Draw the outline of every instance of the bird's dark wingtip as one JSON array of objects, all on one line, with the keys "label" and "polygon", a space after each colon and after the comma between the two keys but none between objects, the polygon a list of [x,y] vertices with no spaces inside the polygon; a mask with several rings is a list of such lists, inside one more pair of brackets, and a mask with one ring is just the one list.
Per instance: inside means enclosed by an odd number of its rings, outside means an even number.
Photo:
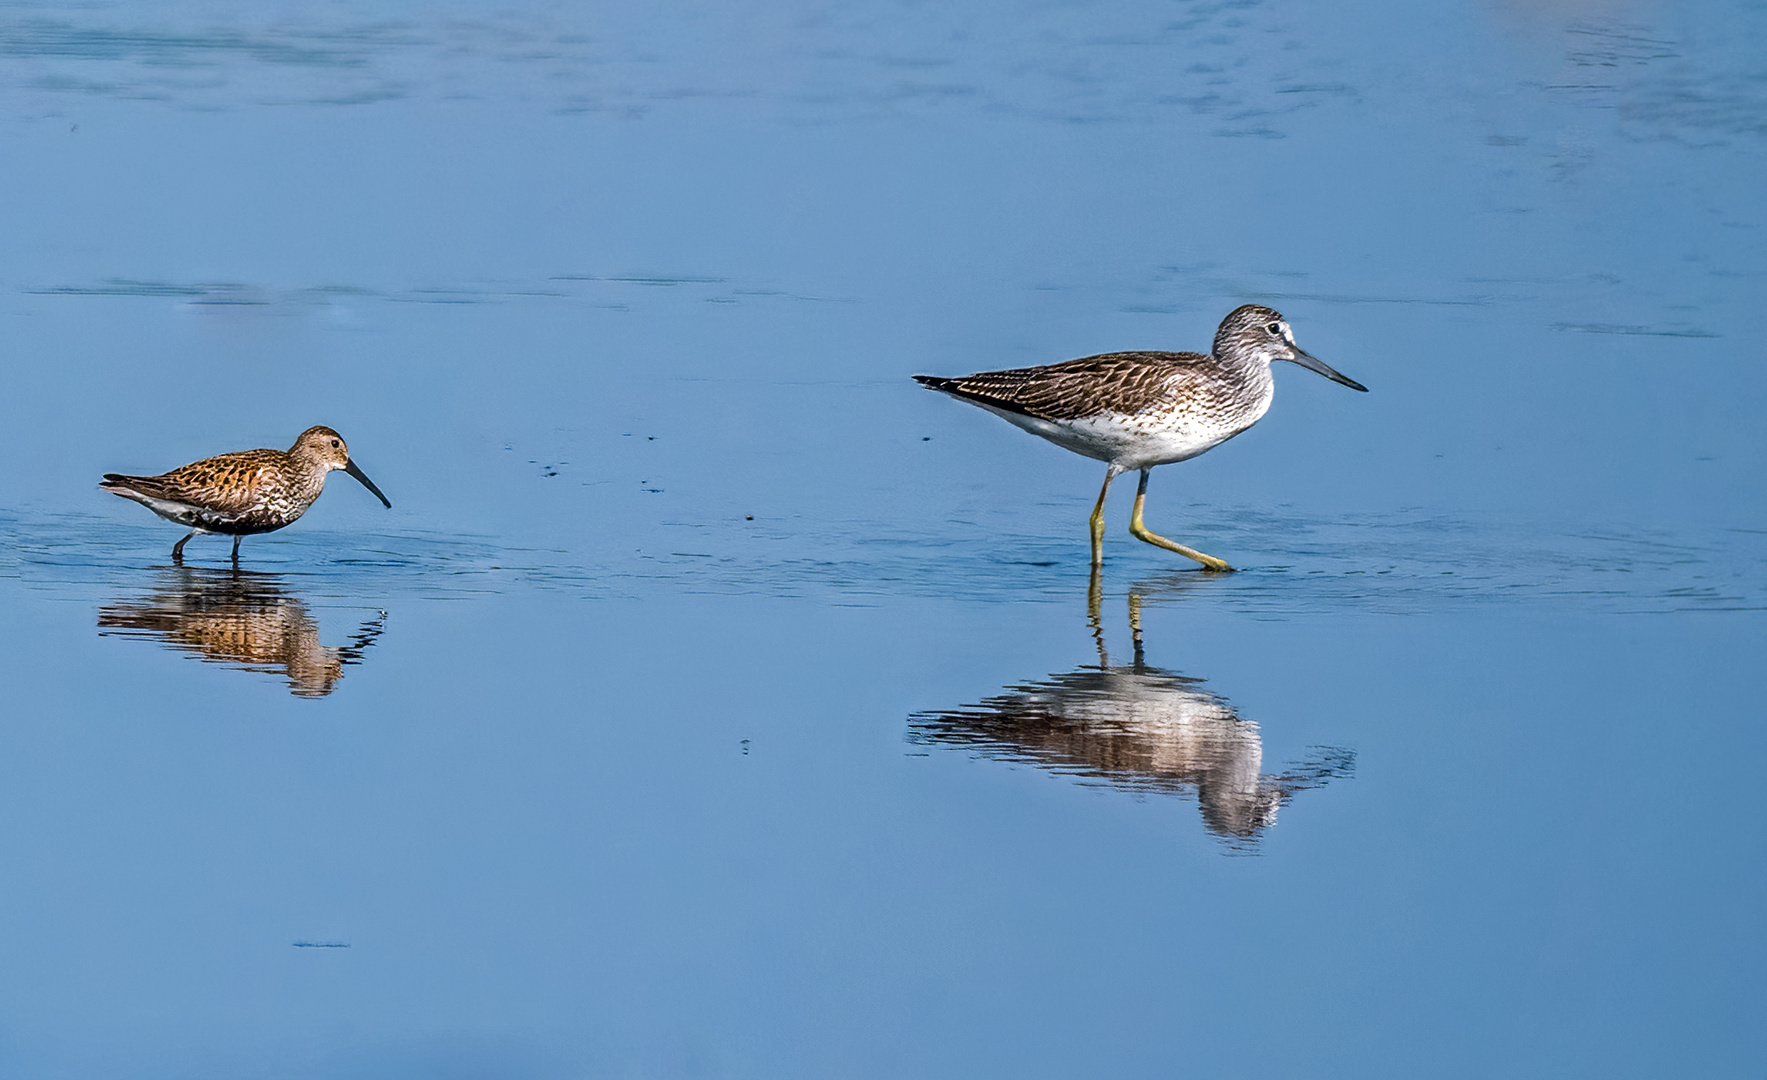
[{"label": "bird's dark wingtip", "polygon": [[943,389],[951,380],[941,377],[926,375],[913,375],[912,379],[922,385],[935,390]]}]

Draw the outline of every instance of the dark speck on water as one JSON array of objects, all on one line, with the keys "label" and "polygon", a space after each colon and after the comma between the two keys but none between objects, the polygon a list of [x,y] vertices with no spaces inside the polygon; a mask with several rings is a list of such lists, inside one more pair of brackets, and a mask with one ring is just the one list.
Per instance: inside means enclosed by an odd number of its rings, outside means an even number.
[{"label": "dark speck on water", "polygon": [[[0,11],[0,118],[7,140],[0,497],[0,839],[10,940],[0,984],[7,1077],[339,1076],[1126,1077],[1767,1076],[1761,701],[1767,698],[1767,368],[1745,347],[1767,275],[1767,8],[1738,0],[1418,5],[1068,3],[592,5],[127,5],[28,0]],[[1127,535],[1133,490],[1111,493],[1102,577],[1090,576],[1086,525],[1102,467],[916,387],[910,375],[1026,368],[1105,352],[1203,347],[1224,313],[1252,301],[1277,305],[1311,353],[1380,391],[1360,396],[1278,364],[1274,405],[1252,431],[1151,475],[1146,525],[1252,571],[1206,574]],[[97,489],[98,477],[269,444],[315,422],[338,427],[397,508],[335,482],[294,527],[251,539],[236,570],[214,538],[167,565],[178,530]]]}]

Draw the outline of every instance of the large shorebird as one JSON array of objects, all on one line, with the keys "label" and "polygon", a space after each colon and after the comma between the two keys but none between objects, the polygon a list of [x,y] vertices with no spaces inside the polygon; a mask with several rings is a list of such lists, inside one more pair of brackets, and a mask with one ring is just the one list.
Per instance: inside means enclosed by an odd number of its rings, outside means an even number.
[{"label": "large shorebird", "polygon": [[1153,533],[1142,524],[1149,469],[1198,456],[1252,426],[1269,409],[1273,396],[1272,361],[1290,361],[1358,391],[1367,389],[1299,348],[1285,318],[1266,306],[1244,305],[1231,312],[1218,327],[1211,352],[1127,352],[1102,354],[1045,366],[980,373],[954,378],[914,375],[921,384],[983,407],[1022,428],[1074,452],[1107,462],[1106,476],[1090,519],[1092,563],[1101,565],[1105,498],[1113,478],[1130,468],[1141,471],[1129,529],[1134,537],[1185,556],[1216,572],[1232,570],[1226,562]]},{"label": "large shorebird", "polygon": [[192,528],[172,549],[173,562],[181,563],[185,542],[199,533],[231,534],[234,538],[231,558],[237,561],[241,536],[278,530],[299,519],[321,494],[328,472],[341,469],[357,480],[390,508],[390,501],[352,461],[342,437],[330,427],[315,426],[303,432],[289,450],[256,449],[213,456],[156,476],[104,475],[102,487],[119,496],[139,502],[164,519]]}]

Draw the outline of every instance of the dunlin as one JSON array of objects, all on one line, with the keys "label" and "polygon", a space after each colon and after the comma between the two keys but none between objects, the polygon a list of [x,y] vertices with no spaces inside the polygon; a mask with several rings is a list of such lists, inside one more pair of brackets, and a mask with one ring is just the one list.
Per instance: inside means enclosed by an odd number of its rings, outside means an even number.
[{"label": "dunlin", "polygon": [[181,563],[185,542],[201,532],[233,535],[232,558],[237,561],[241,536],[278,530],[299,519],[320,495],[328,472],[341,469],[356,479],[390,508],[390,501],[352,461],[342,437],[330,427],[315,426],[303,432],[289,450],[256,449],[213,456],[156,476],[105,475],[101,486],[112,493],[141,503],[161,517],[192,529],[172,547],[173,561]]}]

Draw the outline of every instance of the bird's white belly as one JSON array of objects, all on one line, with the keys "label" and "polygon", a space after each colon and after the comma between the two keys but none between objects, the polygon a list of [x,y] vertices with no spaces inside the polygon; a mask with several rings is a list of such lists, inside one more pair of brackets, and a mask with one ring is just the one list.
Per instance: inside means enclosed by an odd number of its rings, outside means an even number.
[{"label": "bird's white belly", "polygon": [[203,515],[195,508],[185,503],[155,498],[133,492],[125,492],[129,497],[146,506],[160,517],[175,523],[194,526]]},{"label": "bird's white belly", "polygon": [[137,492],[127,490],[118,492],[147,507],[160,517],[177,524],[189,526],[199,532],[208,533],[216,527],[230,524],[237,519],[238,515],[225,514],[191,505],[187,503],[156,498]]},{"label": "bird's white belly", "polygon": [[1169,418],[1138,417],[1107,413],[1076,420],[1052,421],[991,408],[997,415],[1026,430],[1074,452],[1130,470],[1181,461],[1203,453],[1250,426],[1255,416],[1242,423],[1174,422]]}]

